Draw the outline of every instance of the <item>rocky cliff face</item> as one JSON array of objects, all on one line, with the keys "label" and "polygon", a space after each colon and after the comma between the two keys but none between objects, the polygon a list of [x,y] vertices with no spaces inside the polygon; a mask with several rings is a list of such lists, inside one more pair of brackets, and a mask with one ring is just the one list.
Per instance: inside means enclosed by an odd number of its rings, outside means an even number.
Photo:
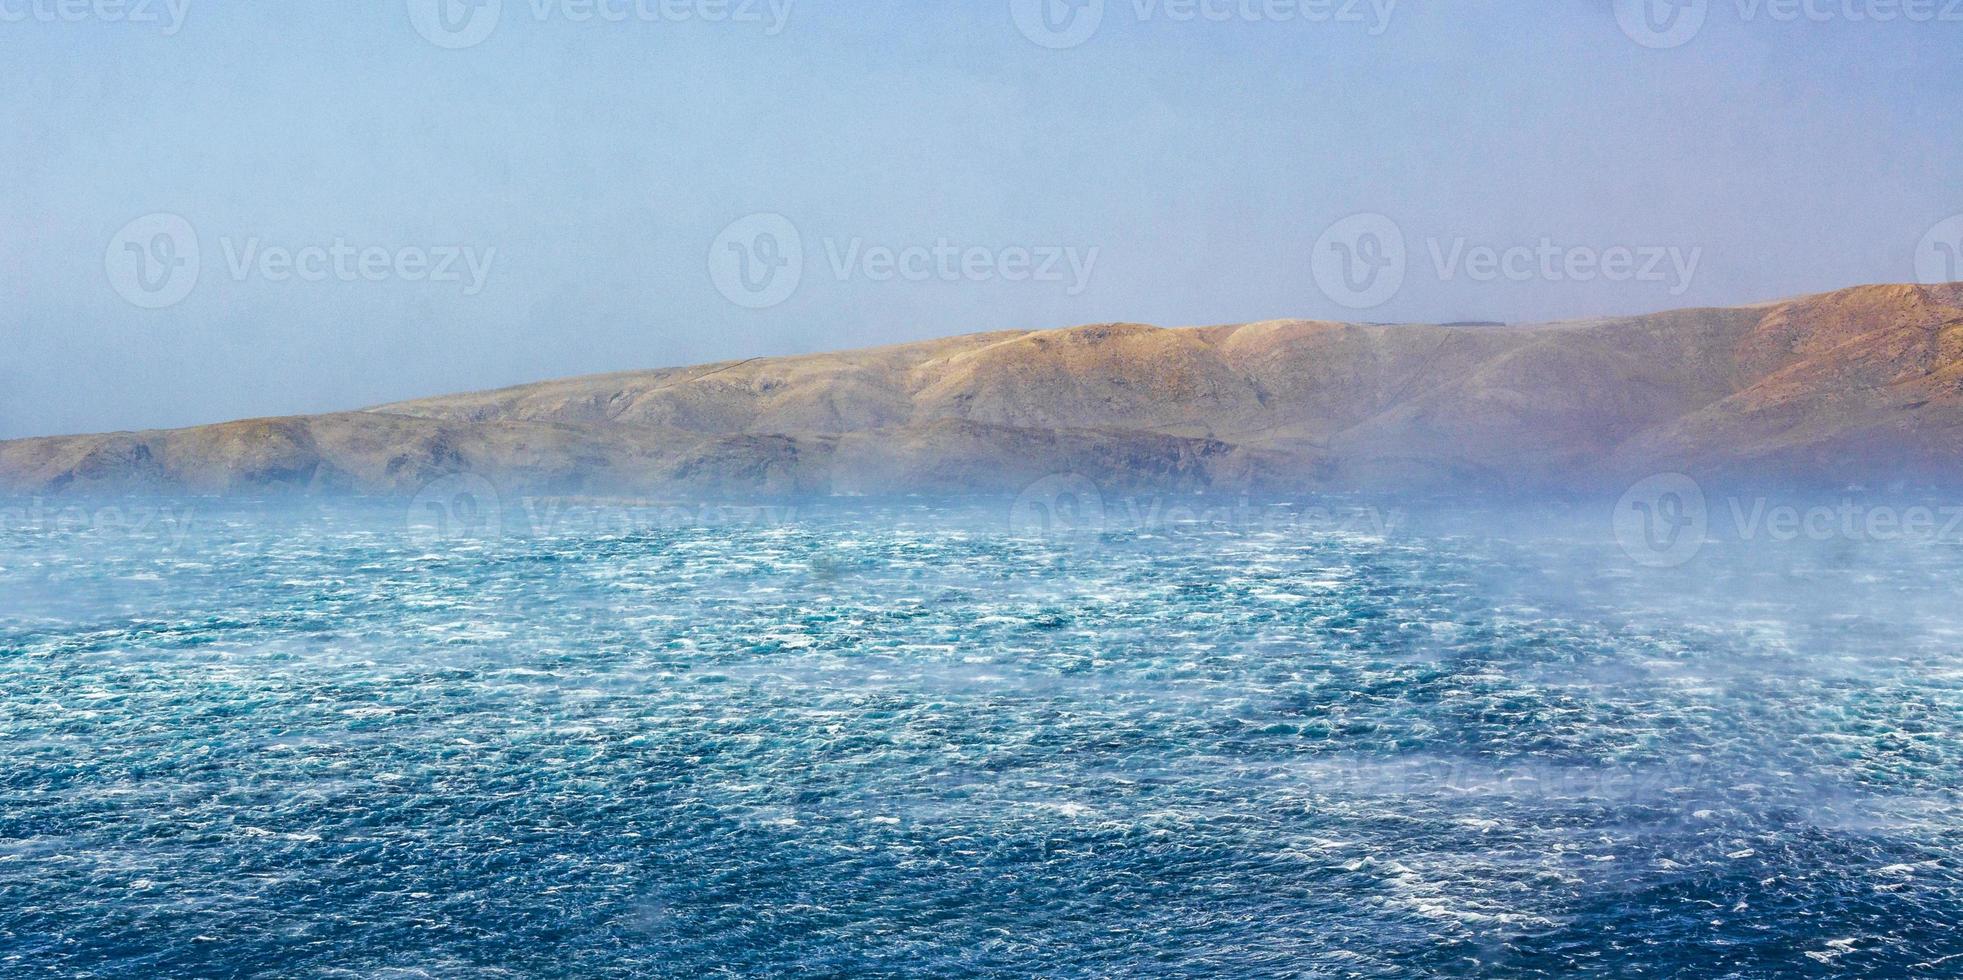
[{"label": "rocky cliff face", "polygon": [[181,430],[49,438],[0,443],[0,490],[15,493],[412,493],[447,474],[474,473],[512,491],[764,495],[1012,490],[1051,473],[1078,473],[1106,485],[1193,489],[1586,488],[1662,470],[1819,484],[1963,479],[1963,285],[1863,287],[1768,305],[1519,327],[1383,326],[1292,320],[1178,330],[1125,324],[983,334],[877,349],[580,378],[319,416],[244,421]]}]

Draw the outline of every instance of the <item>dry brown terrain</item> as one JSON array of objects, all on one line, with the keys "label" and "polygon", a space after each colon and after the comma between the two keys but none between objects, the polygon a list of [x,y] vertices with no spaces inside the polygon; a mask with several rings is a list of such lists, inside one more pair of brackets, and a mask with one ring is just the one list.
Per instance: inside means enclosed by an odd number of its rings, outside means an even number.
[{"label": "dry brown terrain", "polygon": [[1765,305],[1529,326],[1364,325],[1292,320],[1182,329],[1123,324],[981,334],[867,350],[594,376],[318,416],[250,420],[179,430],[42,438],[0,443],[0,491],[15,493],[412,493],[448,473],[477,473],[510,492],[660,492],[707,496],[1012,490],[1051,473],[1079,473],[1106,485],[1198,489],[1590,488],[1657,471],[1814,483],[1954,482],[1963,472],[1963,286],[1874,285]]}]

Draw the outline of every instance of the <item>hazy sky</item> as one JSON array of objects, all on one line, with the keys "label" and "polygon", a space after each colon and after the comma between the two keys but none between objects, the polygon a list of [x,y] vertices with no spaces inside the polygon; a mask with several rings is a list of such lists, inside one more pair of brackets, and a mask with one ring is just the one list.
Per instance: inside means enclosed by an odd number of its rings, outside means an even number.
[{"label": "hazy sky", "polygon": [[441,0],[245,3],[204,0],[0,0],[0,335],[0,438],[320,411],[559,376],[885,343],[971,331],[1127,320],[1176,325],[1299,316],[1381,321],[1526,320],[1745,302],[1863,282],[1914,280],[1962,247],[1963,158],[1963,1],[1743,0],[1548,3],[1382,0],[993,0],[939,4],[903,0]]}]

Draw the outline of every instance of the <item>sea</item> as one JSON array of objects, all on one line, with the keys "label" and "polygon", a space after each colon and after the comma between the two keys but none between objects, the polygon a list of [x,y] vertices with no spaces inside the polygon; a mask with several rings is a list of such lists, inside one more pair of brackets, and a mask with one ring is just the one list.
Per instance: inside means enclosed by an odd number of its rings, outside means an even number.
[{"label": "sea", "polygon": [[1095,501],[841,500],[705,506],[616,499],[532,498],[459,505],[439,503],[35,500],[0,503],[0,977],[1822,977],[1963,976],[1963,519],[1832,502],[1712,498],[1692,518],[1625,503],[1103,496]]}]

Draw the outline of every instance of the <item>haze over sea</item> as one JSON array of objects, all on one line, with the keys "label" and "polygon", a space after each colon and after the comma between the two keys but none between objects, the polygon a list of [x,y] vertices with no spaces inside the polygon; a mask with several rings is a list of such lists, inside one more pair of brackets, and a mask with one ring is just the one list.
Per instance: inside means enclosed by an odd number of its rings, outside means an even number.
[{"label": "haze over sea", "polygon": [[1125,975],[1208,972],[1248,976],[1662,976],[1953,975],[1963,970],[1963,844],[1959,542],[1943,535],[1714,533],[1700,550],[1647,562],[1597,509],[1553,505],[1472,510],[1325,499],[1223,507],[1110,507],[1098,521],[1031,521],[1003,504],[903,502],[665,511],[518,508],[430,526],[395,504],[171,502],[162,510],[18,510],[0,531],[0,974],[266,976]]}]

